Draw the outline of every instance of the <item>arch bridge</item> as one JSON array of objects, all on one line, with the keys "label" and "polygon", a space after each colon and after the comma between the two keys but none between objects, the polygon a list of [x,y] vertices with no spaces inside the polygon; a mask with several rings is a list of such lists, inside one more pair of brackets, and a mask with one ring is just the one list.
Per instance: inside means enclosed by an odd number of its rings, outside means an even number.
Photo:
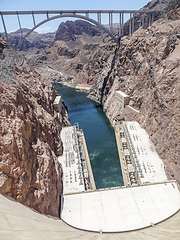
[{"label": "arch bridge", "polygon": [[[0,12],[2,23],[4,30],[6,39],[9,44],[8,33],[4,17],[5,16],[10,15],[8,16],[16,15],[18,22],[21,34],[21,40],[17,43],[16,49],[18,49],[31,32],[32,32],[37,28],[46,23],[52,20],[64,17],[71,18],[71,17],[78,18],[88,21],[94,24],[100,28],[105,32],[119,45],[119,38],[124,37],[125,14],[129,14],[128,34],[129,33],[133,34],[135,30],[139,27],[145,27],[145,16],[146,18],[146,26],[148,23],[149,27],[153,22],[155,17],[160,16],[161,11],[151,10],[51,10],[49,11],[2,11]],[[32,15],[32,21],[34,26],[23,36],[20,18],[20,15]],[[113,32],[113,20],[114,14],[119,14],[119,37],[116,37]],[[104,26],[101,21],[103,14],[109,15],[109,28]],[[35,17],[35,16],[40,14],[44,16],[44,20],[37,23]],[[138,19],[138,25],[135,26],[135,18]]]}]

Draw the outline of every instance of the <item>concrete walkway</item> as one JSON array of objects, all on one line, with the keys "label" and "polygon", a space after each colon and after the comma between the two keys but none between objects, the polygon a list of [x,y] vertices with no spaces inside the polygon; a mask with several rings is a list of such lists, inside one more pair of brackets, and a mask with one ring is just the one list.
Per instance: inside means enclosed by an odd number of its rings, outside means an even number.
[{"label": "concrete walkway", "polygon": [[142,230],[124,233],[103,234],[84,231],[77,230],[69,226],[60,220],[56,220],[40,214],[12,200],[10,200],[0,194],[0,240],[65,240],[73,239],[78,240],[78,239],[85,240],[133,240],[131,239],[138,240],[179,240],[180,238],[180,212],[179,212],[171,218],[157,225]]}]

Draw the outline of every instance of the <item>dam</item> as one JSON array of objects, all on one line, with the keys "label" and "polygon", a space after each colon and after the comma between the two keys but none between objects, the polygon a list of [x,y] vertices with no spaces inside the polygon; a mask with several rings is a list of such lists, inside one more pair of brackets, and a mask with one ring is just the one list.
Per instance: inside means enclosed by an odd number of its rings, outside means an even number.
[{"label": "dam", "polygon": [[[63,194],[61,198],[61,219],[69,225],[78,229],[99,232],[119,232],[130,231],[152,226],[170,217],[179,211],[180,203],[180,194],[176,181],[168,181],[164,172],[164,168],[162,162],[154,151],[151,151],[152,147],[143,129],[135,122],[124,122],[124,129],[120,127],[119,136],[121,144],[117,143],[121,153],[120,158],[123,170],[124,186],[104,189],[96,189],[90,165],[84,156],[86,149],[81,141],[80,146],[81,154],[78,153],[75,137],[76,127],[68,127],[62,130],[62,140],[64,144],[64,154],[59,159],[63,167]],[[143,155],[143,161],[140,157],[136,162],[131,158],[133,149],[138,146],[132,143],[131,148],[128,148],[128,144],[124,146],[125,140],[120,137],[122,135],[124,139],[123,131],[127,131],[128,128],[139,133],[139,141],[142,139],[139,146],[144,142],[143,148],[140,147],[139,155]],[[125,156],[129,156],[125,161],[122,153],[126,152]],[[72,150],[75,151],[73,156]],[[137,141],[134,133],[135,141]],[[126,167],[122,165],[126,163]],[[77,129],[77,134],[80,132]],[[144,167],[144,170],[140,170]],[[124,152],[122,151],[124,147]]]},{"label": "dam", "polygon": [[148,227],[152,227],[156,224],[161,222],[169,218],[179,211],[180,203],[180,195],[178,186],[176,181],[169,181],[166,176],[163,163],[159,157],[145,130],[141,128],[137,122],[121,122],[121,124],[116,124],[115,128],[115,132],[120,164],[123,177],[123,186],[96,189],[96,182],[94,179],[83,132],[77,125],[62,129],[61,136],[64,147],[64,155],[58,159],[63,168],[63,193],[61,197],[61,219],[66,223],[74,228],[83,230],[104,233],[110,233],[131,231]]}]

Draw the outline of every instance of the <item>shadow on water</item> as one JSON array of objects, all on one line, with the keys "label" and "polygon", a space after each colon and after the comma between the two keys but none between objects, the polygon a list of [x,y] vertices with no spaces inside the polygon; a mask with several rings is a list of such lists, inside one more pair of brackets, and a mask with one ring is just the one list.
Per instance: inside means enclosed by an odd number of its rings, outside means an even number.
[{"label": "shadow on water", "polygon": [[94,109],[102,108],[102,105],[98,104],[99,105],[89,106],[88,106],[80,108],[69,110],[68,111],[69,114],[79,112],[88,111]]}]

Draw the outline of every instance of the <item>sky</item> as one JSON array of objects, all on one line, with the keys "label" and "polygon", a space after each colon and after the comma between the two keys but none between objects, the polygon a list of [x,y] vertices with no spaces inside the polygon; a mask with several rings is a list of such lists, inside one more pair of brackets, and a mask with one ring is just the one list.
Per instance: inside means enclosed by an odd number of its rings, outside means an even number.
[{"label": "sky", "polygon": [[[0,11],[16,11],[27,10],[31,11],[36,10],[137,10],[141,8],[149,2],[149,0],[91,0],[0,0]],[[36,31],[40,33],[52,32],[56,31],[59,25],[62,21],[73,20],[77,20],[74,18],[70,19],[64,18],[54,20],[42,25]],[[18,21],[17,16],[4,16],[6,26],[8,33],[19,29]],[[22,28],[33,28],[33,23],[32,16],[26,16],[20,15],[20,19]],[[45,20],[46,16],[42,15],[35,16],[36,24],[43,20]],[[102,20],[103,25],[108,23],[108,15],[103,15]],[[5,32],[2,24],[2,20],[0,18],[0,32]],[[116,21],[117,23],[119,18],[118,15],[114,15],[113,20],[114,24]],[[90,17],[94,18],[96,16],[90,15]],[[125,17],[128,18],[128,16]]]}]

